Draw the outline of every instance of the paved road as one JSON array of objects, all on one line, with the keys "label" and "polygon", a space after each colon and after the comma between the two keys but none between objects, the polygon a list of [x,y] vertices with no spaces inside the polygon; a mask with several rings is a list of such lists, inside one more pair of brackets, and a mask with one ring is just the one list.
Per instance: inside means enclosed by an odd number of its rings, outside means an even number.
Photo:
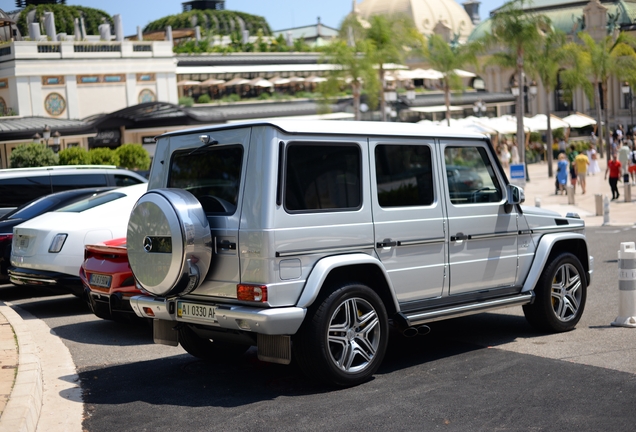
[{"label": "paved road", "polygon": [[88,314],[81,302],[71,296],[43,296],[43,291],[26,292],[17,288],[0,288],[0,300],[9,301],[46,322],[68,347],[79,372],[85,406],[84,430],[91,432],[130,431],[207,431],[316,430],[383,431],[387,430],[510,431],[567,431],[632,430],[636,420],[636,330],[609,326],[618,313],[617,251],[621,241],[636,241],[636,229],[620,227],[589,227],[587,236],[597,263],[584,317],[575,331],[557,335],[540,335],[533,331],[516,308],[433,324],[431,335],[410,339],[394,338],[386,361],[372,381],[354,388],[336,391],[307,381],[296,368],[258,362],[253,351],[234,364],[200,362],[179,349],[152,344],[150,328],[102,321]]}]

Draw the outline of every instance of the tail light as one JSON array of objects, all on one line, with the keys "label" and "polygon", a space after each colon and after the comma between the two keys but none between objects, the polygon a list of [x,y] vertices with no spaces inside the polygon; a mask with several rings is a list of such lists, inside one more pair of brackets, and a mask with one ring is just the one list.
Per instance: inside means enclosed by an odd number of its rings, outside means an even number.
[{"label": "tail light", "polygon": [[267,285],[261,285],[238,284],[237,287],[237,299],[242,301],[263,302],[267,302]]}]

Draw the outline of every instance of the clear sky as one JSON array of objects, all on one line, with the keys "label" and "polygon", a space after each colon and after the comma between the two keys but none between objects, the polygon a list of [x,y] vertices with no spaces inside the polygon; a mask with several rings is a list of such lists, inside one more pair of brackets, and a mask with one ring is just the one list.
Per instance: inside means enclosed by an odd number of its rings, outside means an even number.
[{"label": "clear sky", "polygon": [[[225,0],[226,9],[245,12],[265,17],[273,30],[279,30],[306,25],[314,24],[320,15],[322,23],[328,26],[337,28],[344,17],[350,12],[352,4],[351,0]],[[126,35],[136,34],[136,26],[142,27],[154,20],[169,15],[176,14],[182,11],[181,1],[176,0],[67,0],[67,5],[79,5],[101,9],[111,15],[120,14],[122,17]],[[483,0],[480,7],[480,14],[483,19],[487,18],[491,10],[502,5],[505,0]],[[16,9],[14,0],[0,0],[0,10],[11,11]]]}]

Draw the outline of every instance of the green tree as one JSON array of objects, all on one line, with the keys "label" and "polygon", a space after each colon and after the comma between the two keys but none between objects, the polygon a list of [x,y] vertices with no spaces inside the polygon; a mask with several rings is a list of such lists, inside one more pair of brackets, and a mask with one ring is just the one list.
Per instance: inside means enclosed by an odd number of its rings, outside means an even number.
[{"label": "green tree", "polygon": [[116,149],[117,156],[118,154],[120,166],[130,169],[148,170],[150,163],[150,157],[147,151],[143,148],[141,144],[124,144]]},{"label": "green tree", "polygon": [[87,165],[91,163],[91,159],[87,150],[81,147],[71,147],[66,149],[59,152],[59,161],[60,165]]},{"label": "green tree", "polygon": [[557,85],[559,76],[559,71],[563,66],[571,57],[566,47],[566,37],[564,33],[557,31],[550,31],[545,33],[539,42],[538,49],[531,52],[528,58],[529,70],[529,74],[534,77],[538,77],[542,84],[546,97],[546,102],[545,113],[547,117],[547,146],[551,150],[547,151],[548,173],[548,177],[553,177],[553,155],[551,148],[553,141],[551,122],[552,102],[551,94]]},{"label": "green tree", "polygon": [[370,18],[370,25],[366,32],[366,40],[373,46],[369,51],[372,56],[372,60],[378,72],[378,76],[381,88],[380,91],[380,109],[383,121],[386,121],[386,102],[384,97],[385,79],[385,64],[391,63],[398,64],[404,63],[409,50],[421,41],[421,37],[411,20],[401,15],[389,16],[379,15],[375,15]]},{"label": "green tree", "polygon": [[478,70],[478,62],[477,55],[484,50],[484,44],[480,41],[470,42],[462,45],[449,43],[444,40],[440,35],[432,34],[428,40],[421,45],[422,49],[422,54],[432,68],[443,74],[442,83],[445,98],[446,114],[446,119],[449,127],[450,125],[450,100],[451,90],[459,90],[463,87],[461,78],[457,75],[456,70],[462,69],[467,65],[472,65]]},{"label": "green tree", "polygon": [[10,155],[9,164],[11,168],[16,168],[37,167],[58,165],[58,157],[51,148],[44,144],[32,142],[34,143],[24,144],[20,145],[13,150]]},{"label": "green tree", "polygon": [[120,166],[120,161],[117,152],[107,147],[99,147],[97,148],[91,149],[88,153],[90,160],[90,164],[97,165],[111,165]]},{"label": "green tree", "polygon": [[[339,94],[343,84],[350,85],[353,99],[354,120],[360,120],[360,105],[363,83],[366,91],[369,96],[369,100],[372,110],[377,104],[377,98],[380,88],[377,74],[374,68],[373,57],[373,44],[361,37],[360,32],[350,31],[341,32],[337,39],[325,47],[322,60],[337,66],[329,72],[327,81],[321,84],[320,90],[326,100]],[[352,28],[358,21],[348,23],[346,19],[342,27]]]},{"label": "green tree", "polygon": [[549,28],[550,22],[548,18],[543,15],[530,13],[524,10],[525,0],[514,0],[502,6],[491,19],[491,32],[485,37],[485,42],[498,47],[501,51],[493,53],[489,61],[505,68],[512,68],[516,69],[517,81],[520,89],[517,104],[517,140],[519,147],[520,159],[523,164],[525,160],[525,135],[523,122],[518,120],[523,118],[524,100],[524,94],[523,89],[525,81],[524,70],[524,60],[527,55],[531,55],[531,51],[535,50],[539,47],[543,29]]},{"label": "green tree", "polygon": [[[590,78],[593,86],[594,102],[597,112],[597,124],[601,127],[601,105],[606,108],[604,114],[606,147],[608,158],[611,153],[610,142],[608,103],[608,80],[613,76],[636,84],[636,53],[634,49],[636,45],[636,38],[623,32],[616,37],[609,35],[596,42],[587,32],[580,32],[578,35],[583,44],[575,46],[578,48],[580,67],[573,71],[579,71],[578,76],[584,73]],[[603,104],[600,103],[599,85],[603,94]],[[584,87],[589,98],[590,87],[587,83]],[[600,139],[603,133],[598,133]]]}]

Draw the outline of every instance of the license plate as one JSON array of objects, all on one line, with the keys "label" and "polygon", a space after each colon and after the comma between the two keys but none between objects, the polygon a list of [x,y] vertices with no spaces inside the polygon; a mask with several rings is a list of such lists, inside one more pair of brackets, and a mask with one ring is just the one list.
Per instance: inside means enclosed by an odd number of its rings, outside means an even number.
[{"label": "license plate", "polygon": [[23,249],[24,249],[28,248],[29,242],[29,237],[24,236],[20,236],[19,238],[18,236],[18,248]]},{"label": "license plate", "polygon": [[111,284],[112,276],[108,275],[96,274],[91,274],[90,277],[90,284],[93,285],[101,287],[109,288]]},{"label": "license plate", "polygon": [[215,311],[216,307],[214,306],[184,302],[179,301],[177,304],[177,318],[184,321],[211,322],[216,322],[215,317]]}]

